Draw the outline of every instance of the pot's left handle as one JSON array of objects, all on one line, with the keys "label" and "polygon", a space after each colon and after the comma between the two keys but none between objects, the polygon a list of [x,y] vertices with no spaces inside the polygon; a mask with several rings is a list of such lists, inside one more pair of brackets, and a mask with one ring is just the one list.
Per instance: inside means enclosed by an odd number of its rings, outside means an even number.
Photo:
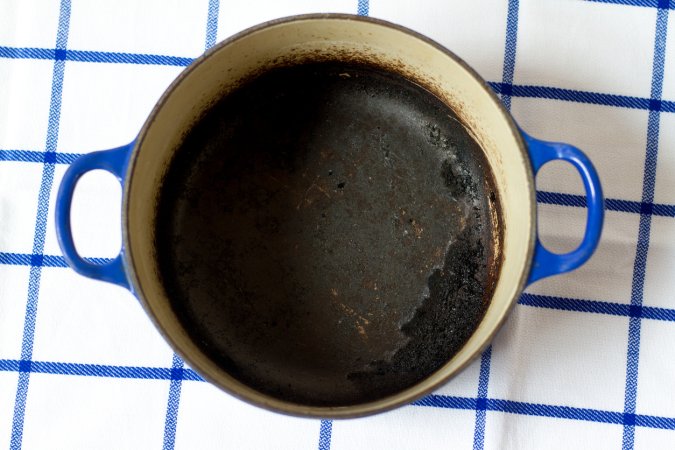
[{"label": "pot's left handle", "polygon": [[72,163],[64,175],[57,196],[55,209],[56,227],[57,238],[67,264],[78,273],[87,277],[112,283],[130,289],[124,266],[122,251],[111,261],[104,264],[95,264],[88,261],[77,252],[74,242],[71,227],[71,208],[74,190],[80,178],[88,171],[100,169],[110,172],[122,183],[123,183],[129,153],[133,148],[134,142],[127,145],[109,150],[93,152],[81,156]]}]

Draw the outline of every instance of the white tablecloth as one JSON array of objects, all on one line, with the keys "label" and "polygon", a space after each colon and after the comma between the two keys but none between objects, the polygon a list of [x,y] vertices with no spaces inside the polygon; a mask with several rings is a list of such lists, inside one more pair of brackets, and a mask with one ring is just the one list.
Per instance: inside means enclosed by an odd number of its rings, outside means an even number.
[{"label": "white tablecloth", "polygon": [[[0,446],[30,449],[406,449],[675,448],[675,13],[673,0],[556,1],[362,0],[253,0],[245,2],[142,0],[5,0],[0,3]],[[247,27],[272,18],[306,12],[348,12],[386,19],[426,34],[461,56],[492,84],[524,130],[541,139],[569,142],[584,150],[595,163],[604,185],[607,211],[602,243],[589,263],[573,273],[540,281],[527,290],[488,352],[451,382],[416,404],[373,417],[335,422],[292,418],[267,412],[243,403],[204,382],[172,355],[136,300],[122,288],[86,279],[66,267],[54,234],[54,198],[64,171],[78,154],[125,144],[134,138],[159,95],[190,61],[216,42]],[[90,257],[113,257],[120,247],[120,186],[108,173],[88,173],[78,187],[73,213],[78,250]],[[561,163],[545,168],[538,178],[540,234],[551,250],[569,250],[578,243],[584,226],[583,187],[572,167]]]}]

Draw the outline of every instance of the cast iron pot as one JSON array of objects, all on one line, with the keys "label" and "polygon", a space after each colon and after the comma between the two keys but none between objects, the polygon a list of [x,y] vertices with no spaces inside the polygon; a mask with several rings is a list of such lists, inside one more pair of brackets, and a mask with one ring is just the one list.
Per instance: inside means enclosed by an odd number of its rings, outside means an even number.
[{"label": "cast iron pot", "polygon": [[[115,149],[90,153],[79,158],[70,166],[61,183],[56,206],[56,223],[59,242],[67,263],[79,274],[126,287],[138,298],[165,339],[185,361],[208,381],[243,400],[268,409],[300,416],[341,418],[372,414],[406,404],[428,393],[458,373],[488,344],[525,287],[542,278],[573,270],[589,259],[598,244],[603,220],[603,201],[599,179],[591,163],[581,151],[569,145],[539,141],[522,132],[490,88],[470,67],[451,52],[427,38],[409,30],[380,20],[346,15],[325,14],[290,17],[256,26],[229,38],[193,62],[172,84],[157,103],[136,139],[128,145]],[[494,275],[492,295],[476,328],[457,352],[432,373],[409,386],[382,396],[356,398],[348,402],[322,402],[320,398],[304,401],[273,394],[243,381],[205,351],[173,307],[162,280],[154,242],[157,225],[157,206],[163,180],[176,150],[197,119],[224,94],[237,88],[244,81],[278,66],[316,61],[340,61],[370,65],[402,76],[431,92],[451,109],[480,146],[492,174],[495,193],[500,203],[499,271]],[[103,265],[92,264],[77,253],[71,232],[70,211],[75,186],[82,174],[95,169],[103,169],[115,175],[123,186],[122,219],[122,249],[117,257]],[[544,164],[554,160],[567,161],[578,170],[586,189],[588,216],[584,237],[578,249],[566,254],[554,254],[545,249],[537,238],[535,174]]]}]

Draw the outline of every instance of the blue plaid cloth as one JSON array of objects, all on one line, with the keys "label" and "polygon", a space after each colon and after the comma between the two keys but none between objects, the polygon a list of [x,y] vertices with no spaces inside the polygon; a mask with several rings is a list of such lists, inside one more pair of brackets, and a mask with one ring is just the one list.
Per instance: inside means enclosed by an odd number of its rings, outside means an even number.
[{"label": "blue plaid cloth", "polygon": [[[142,0],[95,1],[75,0],[5,0],[0,6],[0,444],[10,448],[109,449],[260,449],[613,448],[675,448],[675,78],[675,0],[544,1],[256,0],[245,2]],[[81,153],[123,145],[133,138],[162,91],[194,57],[230,34],[273,17],[320,11],[357,13],[391,20],[429,35],[467,60],[487,80],[526,131],[542,139],[570,142],[583,149],[597,165],[607,197],[605,234],[596,255],[577,272],[539,282],[524,293],[505,326],[481,358],[440,390],[408,407],[369,418],[336,422],[290,418],[251,407],[208,385],[167,348],[132,295],[117,287],[85,279],[66,267],[56,242],[53,221],[54,195],[66,167]],[[119,184],[108,175],[94,172],[82,179],[72,214],[79,251],[93,259],[114,257],[120,245]],[[552,250],[567,251],[580,241],[585,215],[583,187],[571,168],[553,163],[537,177],[541,237]]]}]

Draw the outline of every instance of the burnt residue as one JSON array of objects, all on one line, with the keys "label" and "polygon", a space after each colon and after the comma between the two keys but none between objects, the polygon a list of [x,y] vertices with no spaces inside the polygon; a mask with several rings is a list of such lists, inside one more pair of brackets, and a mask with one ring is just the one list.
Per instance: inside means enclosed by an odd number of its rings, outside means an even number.
[{"label": "burnt residue", "polygon": [[428,376],[451,358],[473,332],[490,299],[499,262],[500,229],[497,196],[491,203],[492,178],[479,147],[449,109],[430,93],[400,77],[371,67],[331,63],[279,68],[248,82],[213,106],[186,137],[167,174],[158,207],[156,245],[161,275],[173,307],[192,337],[208,355],[239,380],[277,398],[312,405],[345,405],[374,400],[399,391]]},{"label": "burnt residue", "polygon": [[458,156],[456,145],[435,125],[427,125],[428,141],[442,151],[443,158],[440,167],[440,175],[449,195],[462,200],[465,207],[465,225],[451,239],[445,252],[442,266],[433,269],[427,280],[427,292],[421,305],[415,311],[411,319],[402,325],[400,329],[409,339],[405,345],[397,350],[387,358],[370,362],[361,370],[349,374],[348,378],[362,387],[364,393],[380,397],[400,391],[402,386],[411,386],[443,365],[461,348],[474,331],[486,308],[495,283],[495,249],[490,244],[489,236],[495,231],[485,213],[486,207],[484,197],[486,193],[490,202],[496,202],[496,195],[487,180],[476,177],[476,173],[484,163],[478,158],[472,164]]},{"label": "burnt residue", "polygon": [[487,304],[486,291],[491,292],[493,280],[488,277],[486,259],[486,250],[483,243],[472,230],[465,228],[448,247],[443,267],[434,269],[428,280],[428,293],[422,304],[414,313],[413,317],[401,327],[401,331],[410,339],[407,344],[396,351],[390,358],[372,361],[361,370],[349,374],[348,377],[360,385],[363,390],[371,395],[383,396],[397,392],[404,386],[410,386],[432,373],[450,359],[462,346],[474,331]]}]

